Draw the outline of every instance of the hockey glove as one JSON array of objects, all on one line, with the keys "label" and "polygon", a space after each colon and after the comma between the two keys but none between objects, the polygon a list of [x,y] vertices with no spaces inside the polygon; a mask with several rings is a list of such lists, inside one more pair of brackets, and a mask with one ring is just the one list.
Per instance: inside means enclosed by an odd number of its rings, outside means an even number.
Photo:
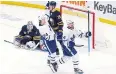
[{"label": "hockey glove", "polygon": [[63,33],[61,32],[57,32],[57,40],[60,41],[62,40]]},{"label": "hockey glove", "polygon": [[87,38],[92,35],[91,32],[86,32],[85,35],[86,39]]},{"label": "hockey glove", "polygon": [[28,42],[31,41],[31,38],[27,36],[23,36],[25,37],[19,42],[24,45]]},{"label": "hockey glove", "polygon": [[68,47],[72,47],[71,48],[75,46],[75,43],[72,41],[70,41],[68,45]]}]

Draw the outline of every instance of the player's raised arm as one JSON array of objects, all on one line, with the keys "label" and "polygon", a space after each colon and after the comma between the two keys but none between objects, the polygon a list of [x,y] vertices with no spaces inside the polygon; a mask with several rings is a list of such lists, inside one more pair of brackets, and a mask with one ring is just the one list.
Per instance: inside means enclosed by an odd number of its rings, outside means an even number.
[{"label": "player's raised arm", "polygon": [[80,38],[89,38],[87,37],[91,36],[91,32],[87,32],[86,30],[86,32],[79,30],[75,30],[75,35]]},{"label": "player's raised arm", "polygon": [[[85,31],[74,29],[74,34],[76,37],[83,38],[89,38],[87,37],[91,36],[91,32]],[[67,20],[67,24],[71,24],[74,25],[74,22],[70,20]],[[69,28],[71,27],[69,26],[68,26]]]}]

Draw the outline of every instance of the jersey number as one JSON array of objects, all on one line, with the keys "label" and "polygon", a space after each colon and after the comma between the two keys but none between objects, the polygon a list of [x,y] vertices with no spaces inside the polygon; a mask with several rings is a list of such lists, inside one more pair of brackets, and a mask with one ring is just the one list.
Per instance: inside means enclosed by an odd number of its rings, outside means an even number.
[{"label": "jersey number", "polygon": [[49,40],[50,39],[50,35],[48,35],[47,33],[43,35],[45,39],[45,40]]}]

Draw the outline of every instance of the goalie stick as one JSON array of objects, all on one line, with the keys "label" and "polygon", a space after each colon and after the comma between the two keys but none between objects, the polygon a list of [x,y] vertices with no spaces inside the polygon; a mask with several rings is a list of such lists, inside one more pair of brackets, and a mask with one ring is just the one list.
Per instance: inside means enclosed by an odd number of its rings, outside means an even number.
[{"label": "goalie stick", "polygon": [[14,45],[14,43],[6,40],[3,41]]},{"label": "goalie stick", "polygon": [[[29,50],[35,50],[39,44],[39,42],[38,42],[35,47],[34,47],[31,49]],[[3,41],[14,45],[14,43],[10,41],[6,40]],[[17,44],[16,46],[18,46]]]}]

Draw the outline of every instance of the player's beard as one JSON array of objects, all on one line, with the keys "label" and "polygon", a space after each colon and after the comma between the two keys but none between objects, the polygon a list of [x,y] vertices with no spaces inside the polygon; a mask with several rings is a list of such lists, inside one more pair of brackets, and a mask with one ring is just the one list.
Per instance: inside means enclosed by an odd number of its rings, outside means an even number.
[{"label": "player's beard", "polygon": [[67,28],[71,30],[75,29],[74,28],[72,25],[72,27],[68,26]]}]

